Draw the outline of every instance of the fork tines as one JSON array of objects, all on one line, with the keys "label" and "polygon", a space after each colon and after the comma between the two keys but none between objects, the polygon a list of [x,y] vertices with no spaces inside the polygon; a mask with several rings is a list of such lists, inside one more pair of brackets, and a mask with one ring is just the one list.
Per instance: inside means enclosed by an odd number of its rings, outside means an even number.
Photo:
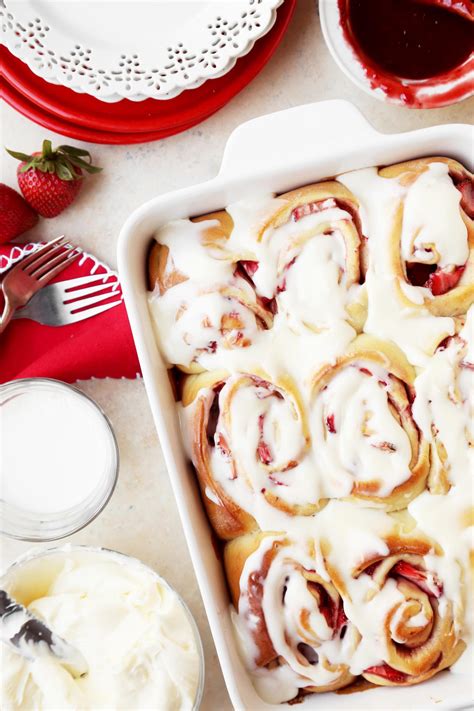
[{"label": "fork tines", "polygon": [[64,236],[60,236],[52,240],[21,261],[20,266],[22,271],[40,281],[48,281],[65,268],[69,262],[78,257],[81,252],[79,249],[71,245],[66,244]]}]

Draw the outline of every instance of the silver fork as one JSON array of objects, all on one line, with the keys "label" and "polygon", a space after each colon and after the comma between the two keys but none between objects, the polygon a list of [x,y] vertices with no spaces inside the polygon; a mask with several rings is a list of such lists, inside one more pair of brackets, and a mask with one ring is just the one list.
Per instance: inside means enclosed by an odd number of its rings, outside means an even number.
[{"label": "silver fork", "polygon": [[[48,285],[39,291],[29,302],[25,307],[16,311],[13,319],[28,318],[45,325],[58,326],[74,323],[101,313],[120,304],[122,300],[119,281],[115,275],[105,274],[95,274]],[[119,299],[101,305],[100,302],[110,299],[117,295]],[[113,276],[113,281],[109,280]]]},{"label": "silver fork", "polygon": [[64,235],[52,240],[28,256],[24,258],[10,269],[2,280],[1,285],[5,301],[3,312],[0,318],[0,334],[6,328],[16,309],[26,304],[34,294],[45,286],[80,255],[81,251],[70,245],[65,244]]}]

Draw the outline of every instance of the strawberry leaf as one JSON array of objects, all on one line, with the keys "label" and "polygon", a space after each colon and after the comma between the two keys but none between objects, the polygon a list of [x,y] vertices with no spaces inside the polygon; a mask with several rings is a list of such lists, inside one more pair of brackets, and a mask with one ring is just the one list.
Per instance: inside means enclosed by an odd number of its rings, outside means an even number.
[{"label": "strawberry leaf", "polygon": [[68,145],[61,145],[55,151],[50,140],[44,139],[42,146],[42,152],[34,155],[29,155],[7,149],[8,152],[12,157],[25,163],[26,164],[20,167],[19,172],[23,173],[31,169],[37,170],[43,173],[56,174],[61,180],[68,181],[73,181],[83,179],[82,171],[92,174],[100,172],[102,168],[92,165],[92,158],[88,150]]},{"label": "strawberry leaf", "polygon": [[31,156],[24,153],[11,150],[7,148],[6,149],[7,153],[14,158],[21,161],[29,161],[31,160]]},{"label": "strawberry leaf", "polygon": [[62,145],[58,147],[57,151],[66,153],[75,156],[80,156],[88,157],[91,162],[91,156],[89,151],[72,146],[66,145]]}]

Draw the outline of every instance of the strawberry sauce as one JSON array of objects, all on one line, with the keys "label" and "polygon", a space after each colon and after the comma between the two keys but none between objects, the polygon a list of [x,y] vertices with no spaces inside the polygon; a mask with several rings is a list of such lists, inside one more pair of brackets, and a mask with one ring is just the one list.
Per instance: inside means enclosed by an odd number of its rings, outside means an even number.
[{"label": "strawberry sauce", "polygon": [[367,57],[384,70],[392,74],[409,79],[423,79],[444,73],[463,63],[474,49],[474,24],[466,17],[436,3],[419,2],[421,0],[385,0],[377,2],[370,0],[350,0],[348,21],[355,41]]},{"label": "strawberry sauce", "polygon": [[357,60],[361,63],[372,89],[381,89],[387,97],[395,102],[418,108],[431,108],[448,104],[469,96],[472,91],[472,78],[471,71],[474,65],[474,16],[470,0],[459,0],[455,3],[449,0],[338,0],[341,27],[345,39],[352,48]]}]

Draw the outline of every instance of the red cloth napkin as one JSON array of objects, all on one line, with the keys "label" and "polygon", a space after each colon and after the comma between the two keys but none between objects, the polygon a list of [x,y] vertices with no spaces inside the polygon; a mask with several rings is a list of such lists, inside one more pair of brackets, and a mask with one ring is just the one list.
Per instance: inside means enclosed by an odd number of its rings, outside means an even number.
[{"label": "red cloth napkin", "polygon": [[[0,383],[19,378],[36,377],[49,377],[71,382],[93,378],[134,378],[140,375],[140,368],[125,307],[122,303],[98,315],[74,324],[57,327],[41,325],[29,319],[12,320],[0,337]],[[56,282],[91,274],[105,274],[111,280],[116,274],[89,254],[84,253],[52,281]],[[26,245],[0,244],[0,277],[13,264],[39,247],[31,243]]]}]

